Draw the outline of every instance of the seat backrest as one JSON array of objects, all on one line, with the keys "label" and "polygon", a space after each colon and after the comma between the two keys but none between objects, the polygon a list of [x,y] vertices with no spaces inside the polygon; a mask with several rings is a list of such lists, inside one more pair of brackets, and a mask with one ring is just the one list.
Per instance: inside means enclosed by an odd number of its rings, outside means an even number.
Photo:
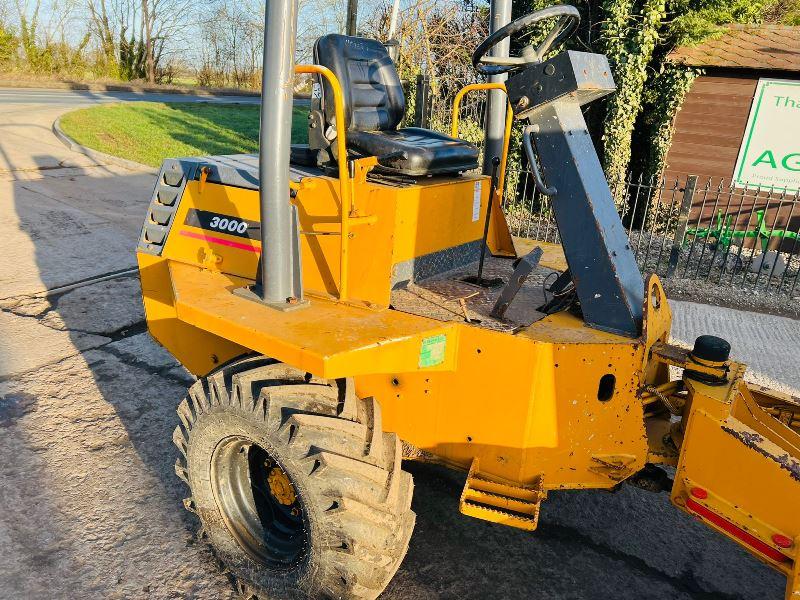
[{"label": "seat backrest", "polygon": [[[405,100],[401,82],[395,66],[384,46],[377,40],[333,34],[329,34],[318,39],[314,47],[314,59],[317,64],[327,67],[337,76],[343,90],[346,128],[352,131],[384,131],[396,129],[405,114]],[[334,123],[334,105],[332,93],[328,84],[323,79],[321,103],[327,123]]]}]

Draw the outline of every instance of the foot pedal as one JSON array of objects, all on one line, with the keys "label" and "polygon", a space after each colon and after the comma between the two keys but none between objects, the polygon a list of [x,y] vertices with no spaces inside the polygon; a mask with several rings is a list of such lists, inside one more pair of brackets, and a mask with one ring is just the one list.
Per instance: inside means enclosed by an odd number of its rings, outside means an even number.
[{"label": "foot pedal", "polygon": [[529,253],[520,259],[516,265],[512,277],[501,293],[494,306],[491,312],[491,316],[502,321],[506,312],[529,275],[538,265],[543,253],[541,247],[536,247]]},{"label": "foot pedal", "polygon": [[488,521],[530,531],[537,529],[540,506],[546,494],[543,488],[543,480],[540,476],[533,486],[520,486],[504,483],[479,473],[478,458],[474,458],[460,501],[460,513]]}]

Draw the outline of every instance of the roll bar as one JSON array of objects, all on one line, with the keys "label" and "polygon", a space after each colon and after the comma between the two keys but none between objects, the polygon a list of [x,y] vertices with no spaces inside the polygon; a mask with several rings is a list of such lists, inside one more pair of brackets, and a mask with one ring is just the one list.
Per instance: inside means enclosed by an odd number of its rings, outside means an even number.
[{"label": "roll bar", "polygon": [[[330,85],[333,94],[334,102],[338,173],[340,190],[341,206],[341,246],[340,265],[339,300],[347,300],[349,279],[347,265],[351,220],[354,216],[354,199],[347,159],[345,118],[344,111],[344,98],[341,85],[334,73],[329,69],[320,65],[297,65],[294,73],[307,74],[314,74],[324,77]],[[301,184],[290,183],[290,187],[296,190],[302,188]]]},{"label": "roll bar", "polygon": [[[507,94],[505,84],[501,82],[483,83],[470,84],[461,89],[457,94],[453,102],[451,134],[452,137],[458,137],[459,113],[460,105],[463,98],[466,94],[473,91],[492,90],[499,90]],[[506,109],[506,115],[505,128],[501,160],[496,194],[501,201],[503,197],[508,153],[513,119],[513,113],[509,103]]]}]

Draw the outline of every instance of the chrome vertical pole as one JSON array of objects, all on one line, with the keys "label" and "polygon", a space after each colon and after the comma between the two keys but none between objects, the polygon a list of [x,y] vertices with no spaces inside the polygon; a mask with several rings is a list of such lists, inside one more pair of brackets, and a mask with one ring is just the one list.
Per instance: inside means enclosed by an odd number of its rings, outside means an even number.
[{"label": "chrome vertical pole", "polygon": [[392,61],[396,62],[399,55],[399,40],[395,39],[399,14],[399,8],[400,0],[393,0],[393,4],[390,19],[389,30],[386,43],[385,45]]},{"label": "chrome vertical pole", "polygon": [[[507,101],[505,93],[501,90],[489,90],[488,95],[485,124],[485,139],[483,163],[483,174],[490,175],[492,171],[492,161],[494,157],[500,158],[502,154],[506,115]],[[491,0],[489,31],[493,33],[510,22],[512,13],[512,0]],[[507,38],[492,49],[492,56],[508,57],[510,50],[510,39]],[[504,82],[507,78],[507,74],[490,76],[489,82]]]},{"label": "chrome vertical pole", "polygon": [[260,117],[259,152],[261,243],[261,297],[264,302],[272,304],[284,304],[290,302],[293,294],[293,217],[290,203],[289,166],[293,101],[294,67],[298,5],[298,0],[267,0],[264,38],[262,80],[262,99]]},{"label": "chrome vertical pole", "polygon": [[390,22],[388,38],[390,40],[392,40],[396,34],[398,18],[399,14],[399,8],[400,0],[393,0],[393,4],[390,18]]}]

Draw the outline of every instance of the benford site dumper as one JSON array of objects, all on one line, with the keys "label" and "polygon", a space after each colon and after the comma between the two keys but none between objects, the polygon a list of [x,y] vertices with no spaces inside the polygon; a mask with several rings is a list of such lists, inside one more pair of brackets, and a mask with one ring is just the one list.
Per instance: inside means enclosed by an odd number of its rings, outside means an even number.
[{"label": "benford site dumper", "polygon": [[[506,90],[509,105],[505,144],[492,176],[479,174],[477,147],[453,137],[418,128],[397,128],[406,109],[401,83],[383,44],[369,39],[328,34],[316,41],[314,65],[293,65],[297,2],[269,1],[267,11],[260,155],[166,160],[162,166],[140,238],[138,258],[149,332],[199,378],[178,407],[176,473],[191,489],[184,506],[197,515],[204,536],[247,598],[376,598],[386,586],[403,560],[414,525],[412,477],[401,468],[403,459],[435,462],[468,473],[459,506],[465,515],[535,532],[541,506],[550,490],[615,488],[623,482],[670,491],[671,502],[787,576],[786,598],[800,600],[800,401],[744,383],[745,366],[730,360],[728,343],[709,332],[690,351],[669,344],[670,308],[657,276],[640,274],[584,121],[580,106],[614,91],[613,78],[605,56],[573,51],[551,54],[577,27],[579,12],[569,5],[556,6],[527,15],[492,34],[475,51],[473,62],[482,74],[509,73],[508,81],[467,87]],[[523,143],[540,192],[550,197],[563,248],[514,248],[500,204],[512,116],[525,124]],[[316,77],[307,146],[289,146],[294,73]],[[514,57],[497,58],[491,51],[500,41],[548,18],[554,27],[544,41]],[[544,266],[560,272],[546,299],[536,278]]]}]

